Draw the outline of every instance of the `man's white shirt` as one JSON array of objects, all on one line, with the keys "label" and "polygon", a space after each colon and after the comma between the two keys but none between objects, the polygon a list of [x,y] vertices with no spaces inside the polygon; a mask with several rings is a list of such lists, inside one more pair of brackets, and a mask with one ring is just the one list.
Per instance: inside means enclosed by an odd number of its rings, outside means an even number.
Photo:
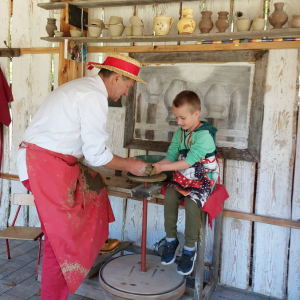
[{"label": "man's white shirt", "polygon": [[[40,107],[34,116],[28,128],[23,136],[23,141],[34,144],[40,147],[56,152],[74,156],[78,158],[84,157],[84,164],[96,167],[103,166],[112,160],[113,156],[110,150],[105,144],[109,136],[106,132],[106,126],[108,110],[107,91],[102,79],[99,75],[90,77],[85,77],[71,81],[59,87],[49,94]],[[26,149],[19,149],[17,157],[17,165],[21,182],[28,179],[26,163]]]}]

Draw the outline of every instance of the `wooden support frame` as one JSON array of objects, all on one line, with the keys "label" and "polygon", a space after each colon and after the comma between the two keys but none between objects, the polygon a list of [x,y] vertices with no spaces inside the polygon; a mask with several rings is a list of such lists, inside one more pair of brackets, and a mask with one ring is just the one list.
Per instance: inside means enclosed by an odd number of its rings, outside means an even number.
[{"label": "wooden support frame", "polygon": [[[216,63],[241,62],[256,63],[254,78],[252,98],[252,103],[249,126],[248,147],[245,149],[240,149],[221,147],[217,148],[218,152],[226,159],[242,160],[252,162],[259,162],[260,156],[262,125],[263,108],[264,90],[266,75],[268,60],[268,51],[226,51],[222,52],[187,52],[180,56],[178,53],[131,53],[130,55],[142,63],[142,65],[155,64],[195,63]],[[171,142],[147,140],[138,139],[134,137],[135,117],[137,83],[130,92],[127,98],[127,103],[125,120],[124,143],[125,148],[139,149],[166,152]]]}]

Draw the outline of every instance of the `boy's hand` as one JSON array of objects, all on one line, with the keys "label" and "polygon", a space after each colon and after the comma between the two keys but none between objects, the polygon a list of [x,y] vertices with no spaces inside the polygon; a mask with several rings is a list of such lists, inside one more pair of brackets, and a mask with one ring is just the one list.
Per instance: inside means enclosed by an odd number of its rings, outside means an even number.
[{"label": "boy's hand", "polygon": [[156,163],[152,164],[153,167],[154,168],[151,173],[151,175],[156,175],[161,173],[162,171],[162,165],[158,164],[159,163]]}]

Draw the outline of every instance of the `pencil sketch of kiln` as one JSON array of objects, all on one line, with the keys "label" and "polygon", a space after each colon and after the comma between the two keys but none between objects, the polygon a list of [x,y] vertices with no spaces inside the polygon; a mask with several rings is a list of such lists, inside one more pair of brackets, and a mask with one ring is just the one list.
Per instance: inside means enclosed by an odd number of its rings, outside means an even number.
[{"label": "pencil sketch of kiln", "polygon": [[141,68],[140,77],[148,83],[148,85],[138,84],[136,95],[135,120],[134,137],[138,139],[160,141],[170,141],[174,133],[178,127],[175,118],[172,113],[172,102],[177,94],[184,90],[192,90],[201,98],[201,114],[200,119],[208,121],[214,126],[218,128],[217,139],[217,146],[222,147],[233,147],[239,149],[247,148],[248,143],[249,127],[253,82],[255,65],[247,63],[215,63],[211,64],[195,63],[177,63],[173,64],[147,65]]}]

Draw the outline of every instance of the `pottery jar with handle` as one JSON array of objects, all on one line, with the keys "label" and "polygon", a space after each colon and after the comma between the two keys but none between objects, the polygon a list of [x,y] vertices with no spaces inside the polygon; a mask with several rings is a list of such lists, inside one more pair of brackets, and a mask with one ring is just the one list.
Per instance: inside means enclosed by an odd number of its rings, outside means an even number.
[{"label": "pottery jar with handle", "polygon": [[293,29],[294,28],[300,28],[300,15],[293,15],[293,18],[291,24]]},{"label": "pottery jar with handle", "polygon": [[168,35],[170,32],[172,28],[174,21],[175,21],[174,17],[171,17],[162,16],[158,17],[154,17],[153,30],[154,28],[155,35]]},{"label": "pottery jar with handle", "polygon": [[211,19],[212,12],[210,11],[202,11],[201,14],[202,14],[202,18],[200,22],[199,23],[199,28],[202,34],[203,33],[208,33],[212,30],[213,26],[213,23]]},{"label": "pottery jar with handle", "polygon": [[56,21],[56,19],[54,18],[47,18],[47,22],[46,29],[47,32],[49,37],[53,37],[54,35],[54,31],[57,30]]},{"label": "pottery jar with handle", "polygon": [[180,35],[181,34],[192,34],[195,32],[196,28],[196,22],[193,17],[193,13],[194,9],[190,8],[186,8],[182,10],[182,18],[178,21],[177,26]]},{"label": "pottery jar with handle", "polygon": [[269,21],[272,26],[276,29],[282,29],[282,27],[288,20],[288,15],[283,11],[284,3],[282,2],[276,2],[278,3],[274,3],[275,9],[275,10],[269,17]]},{"label": "pottery jar with handle", "polygon": [[219,12],[218,13],[219,16],[218,19],[215,24],[216,26],[220,33],[221,32],[225,32],[226,30],[229,26],[228,16],[229,12],[223,11]]}]

